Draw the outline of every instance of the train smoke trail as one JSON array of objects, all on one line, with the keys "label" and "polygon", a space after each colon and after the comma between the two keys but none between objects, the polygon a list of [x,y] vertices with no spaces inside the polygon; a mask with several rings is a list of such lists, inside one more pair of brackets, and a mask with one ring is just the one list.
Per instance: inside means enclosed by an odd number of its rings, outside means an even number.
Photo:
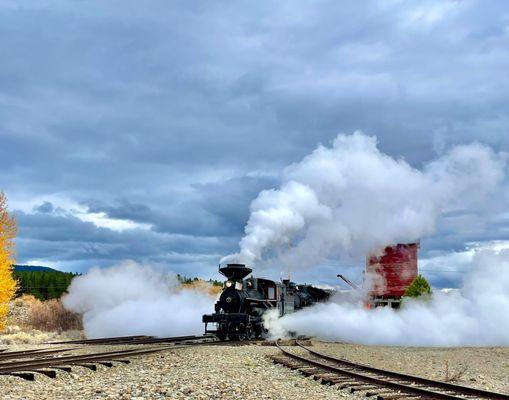
[{"label": "train smoke trail", "polygon": [[182,289],[176,277],[133,262],[126,262],[106,269],[93,268],[85,275],[74,278],[67,294],[63,300],[65,307],[75,312],[83,314],[84,326],[87,337],[92,338],[141,334],[159,336],[187,335],[203,333],[202,314],[212,311],[215,298],[203,291],[192,289]]},{"label": "train smoke trail", "polygon": [[276,260],[278,265],[284,267],[309,267],[328,257],[340,254],[361,255],[390,243],[414,241],[433,232],[437,218],[442,212],[465,208],[481,203],[486,194],[494,190],[504,177],[505,155],[496,153],[490,148],[477,143],[454,147],[444,156],[425,165],[420,169],[413,168],[405,160],[393,158],[381,152],[377,147],[376,139],[357,132],[351,135],[338,135],[330,147],[320,146],[298,163],[290,165],[284,172],[281,188],[262,191],[250,206],[251,213],[245,229],[245,235],[239,243],[240,252],[223,258],[222,262],[239,261],[252,265],[265,263]]},{"label": "train smoke trail", "polygon": [[480,250],[474,255],[471,264],[471,269],[460,290],[447,293],[436,291],[428,301],[417,300],[407,301],[399,311],[387,307],[367,310],[360,305],[343,302],[320,304],[286,316],[278,320],[270,315],[266,317],[266,325],[273,337],[285,337],[290,332],[314,336],[323,339],[378,345],[433,346],[509,346],[509,262],[509,250],[495,251]]}]

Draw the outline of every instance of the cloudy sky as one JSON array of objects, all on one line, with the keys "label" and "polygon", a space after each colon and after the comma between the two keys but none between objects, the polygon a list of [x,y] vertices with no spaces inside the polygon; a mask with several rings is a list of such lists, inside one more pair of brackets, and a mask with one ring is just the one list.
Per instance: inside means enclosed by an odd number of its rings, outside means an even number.
[{"label": "cloudy sky", "polygon": [[[158,265],[186,274],[216,277],[216,264],[222,256],[236,250],[249,214],[249,204],[261,190],[277,186],[282,168],[312,151],[318,143],[328,144],[337,134],[361,130],[378,138],[380,149],[393,157],[403,158],[417,168],[446,152],[452,145],[481,141],[499,152],[509,150],[509,8],[506,1],[381,1],[351,2],[319,1],[240,2],[144,1],[0,1],[0,189],[6,193],[19,224],[18,262],[47,265],[70,271],[84,271],[94,265],[108,266],[126,258]],[[421,239],[423,268],[437,269],[428,276],[436,286],[454,286],[461,277],[462,260],[474,244],[509,239],[509,213],[486,221],[473,215],[441,221],[435,235]],[[333,262],[303,279],[332,280],[338,267]]]}]

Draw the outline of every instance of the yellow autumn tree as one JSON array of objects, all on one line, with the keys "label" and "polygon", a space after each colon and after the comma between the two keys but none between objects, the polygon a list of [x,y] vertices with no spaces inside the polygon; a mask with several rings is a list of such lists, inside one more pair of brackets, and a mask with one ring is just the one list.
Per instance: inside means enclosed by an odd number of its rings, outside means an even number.
[{"label": "yellow autumn tree", "polygon": [[5,329],[5,322],[8,311],[9,302],[15,294],[17,289],[17,283],[12,274],[12,266],[15,262],[14,245],[14,241],[17,230],[15,218],[9,214],[7,210],[7,199],[4,193],[0,191],[0,330]]}]

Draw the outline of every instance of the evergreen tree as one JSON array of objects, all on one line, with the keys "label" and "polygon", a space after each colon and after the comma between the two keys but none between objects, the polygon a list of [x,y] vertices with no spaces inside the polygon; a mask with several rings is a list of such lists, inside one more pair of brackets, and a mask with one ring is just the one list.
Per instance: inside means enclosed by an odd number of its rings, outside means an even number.
[{"label": "evergreen tree", "polygon": [[405,297],[418,297],[423,295],[427,295],[431,294],[431,288],[428,282],[422,275],[418,275],[411,284],[406,290],[404,294]]},{"label": "evergreen tree", "polygon": [[14,275],[19,284],[18,295],[27,294],[32,295],[41,300],[60,298],[67,290],[73,278],[79,274],[68,273],[59,271],[15,271]]}]

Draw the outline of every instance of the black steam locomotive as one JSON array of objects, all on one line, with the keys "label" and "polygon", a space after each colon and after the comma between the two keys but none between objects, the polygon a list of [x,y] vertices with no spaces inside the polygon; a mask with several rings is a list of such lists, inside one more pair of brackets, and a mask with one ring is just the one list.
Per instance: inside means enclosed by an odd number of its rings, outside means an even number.
[{"label": "black steam locomotive", "polygon": [[[214,333],[222,340],[246,340],[262,336],[264,330],[262,316],[267,310],[278,309],[279,317],[315,303],[327,300],[330,293],[324,290],[308,285],[298,285],[285,279],[280,283],[267,279],[250,277],[243,279],[253,271],[243,264],[229,264],[225,266],[220,266],[219,270],[227,279],[219,299],[215,305],[215,313],[203,315],[202,319],[205,324],[205,333]],[[209,324],[214,324],[215,329],[209,329]]]}]

